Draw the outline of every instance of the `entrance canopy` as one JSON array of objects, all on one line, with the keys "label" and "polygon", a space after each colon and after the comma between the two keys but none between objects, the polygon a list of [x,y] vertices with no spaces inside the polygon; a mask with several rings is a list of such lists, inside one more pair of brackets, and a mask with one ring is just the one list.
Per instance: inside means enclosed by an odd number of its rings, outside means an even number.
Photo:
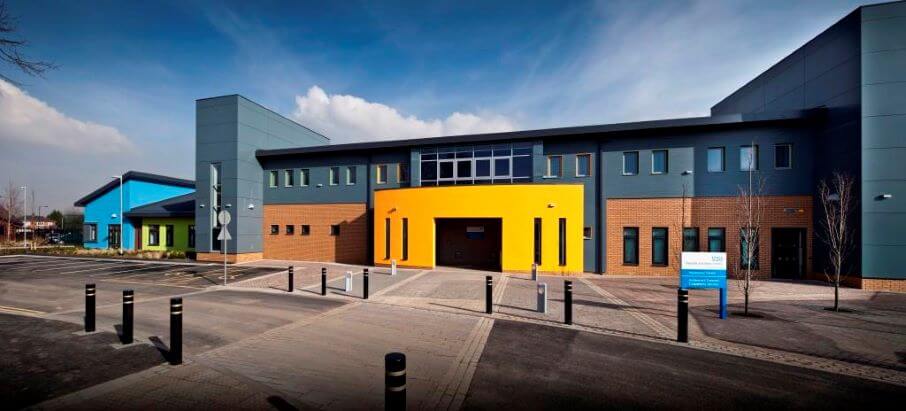
[{"label": "entrance canopy", "polygon": [[388,266],[393,259],[402,267],[434,268],[437,263],[438,220],[443,224],[444,219],[492,219],[500,221],[500,270],[512,272],[528,272],[535,261],[539,259],[539,271],[552,273],[573,274],[583,272],[583,186],[570,184],[514,184],[510,185],[484,185],[421,187],[381,190],[375,192],[374,215],[374,264]]}]

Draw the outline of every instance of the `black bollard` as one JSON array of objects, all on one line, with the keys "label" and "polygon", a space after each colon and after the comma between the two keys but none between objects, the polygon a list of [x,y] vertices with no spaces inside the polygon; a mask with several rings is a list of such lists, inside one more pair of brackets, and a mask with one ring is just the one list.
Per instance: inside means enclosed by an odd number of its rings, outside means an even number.
[{"label": "black bollard", "polygon": [[95,284],[86,284],[85,289],[85,317],[84,322],[85,332],[95,332],[96,316],[96,288]]},{"label": "black bollard", "polygon": [[133,341],[134,307],[134,291],[131,289],[127,289],[123,291],[123,313],[122,336],[122,340],[124,344],[131,344]]},{"label": "black bollard", "polygon": [[289,265],[288,270],[288,292],[293,292],[294,288],[294,267]]},{"label": "black bollard", "polygon": [[368,268],[364,268],[363,275],[363,299],[368,299],[369,293],[369,272]]},{"label": "black bollard", "polygon": [[689,299],[688,294],[688,290],[682,289],[678,289],[678,294],[677,317],[678,322],[677,331],[677,342],[688,343],[688,303]]},{"label": "black bollard", "polygon": [[406,410],[406,357],[403,353],[393,352],[385,355],[385,410],[391,411]]},{"label": "black bollard", "polygon": [[170,299],[170,339],[169,358],[172,365],[177,365],[182,363],[182,338],[183,340],[182,320],[183,306],[181,297],[175,297]]},{"label": "black bollard", "polygon": [[321,296],[325,296],[327,292],[327,271],[326,267],[322,267],[321,270]]},{"label": "black bollard", "polygon": [[492,311],[492,287],[493,281],[492,276],[486,276],[486,313],[491,315]]},{"label": "black bollard", "polygon": [[564,287],[564,302],[565,306],[564,308],[565,324],[570,325],[572,324],[572,291],[573,285],[571,280],[565,280]]}]

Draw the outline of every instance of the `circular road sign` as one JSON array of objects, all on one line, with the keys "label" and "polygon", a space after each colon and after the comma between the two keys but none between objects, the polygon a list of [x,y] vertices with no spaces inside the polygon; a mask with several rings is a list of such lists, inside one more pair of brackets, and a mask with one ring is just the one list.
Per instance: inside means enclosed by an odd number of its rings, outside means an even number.
[{"label": "circular road sign", "polygon": [[230,214],[227,210],[223,210],[218,213],[218,221],[221,225],[225,225],[229,224],[231,220],[231,216]]}]

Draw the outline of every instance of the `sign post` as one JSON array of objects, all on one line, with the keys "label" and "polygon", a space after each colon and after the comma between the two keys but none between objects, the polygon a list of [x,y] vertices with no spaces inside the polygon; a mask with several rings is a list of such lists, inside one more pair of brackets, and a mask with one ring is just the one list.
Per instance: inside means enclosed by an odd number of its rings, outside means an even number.
[{"label": "sign post", "polygon": [[719,317],[724,320],[727,315],[727,261],[725,252],[683,252],[681,258],[680,289],[719,289]]},{"label": "sign post", "polygon": [[221,225],[222,229],[217,239],[222,241],[222,251],[224,255],[224,286],[228,285],[227,284],[228,273],[227,270],[227,241],[231,239],[231,237],[228,231],[228,225],[231,220],[231,215],[227,210],[223,210],[218,213],[218,221]]}]

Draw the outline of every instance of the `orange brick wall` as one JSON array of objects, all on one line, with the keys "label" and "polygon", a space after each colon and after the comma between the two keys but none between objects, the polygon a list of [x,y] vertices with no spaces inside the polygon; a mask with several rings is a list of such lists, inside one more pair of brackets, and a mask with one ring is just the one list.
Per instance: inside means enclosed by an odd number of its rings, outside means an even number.
[{"label": "orange brick wall", "polygon": [[[336,262],[354,264],[363,264],[367,263],[368,234],[366,205],[362,203],[349,203],[345,204],[302,204],[264,205],[263,234],[263,254],[265,259],[275,259]],[[340,225],[340,236],[330,235],[330,225]],[[286,235],[285,225],[295,225],[294,235]],[[301,225],[310,225],[310,235],[301,235]],[[280,225],[279,234],[270,234],[272,224]]]},{"label": "orange brick wall", "polygon": [[[728,254],[728,271],[732,273],[739,267],[739,233],[740,227],[738,223],[736,197],[699,197],[695,198],[613,199],[607,200],[607,273],[661,276],[677,276],[679,272],[679,260],[682,242],[683,202],[685,200],[685,227],[699,227],[699,250],[707,250],[707,228],[712,227],[724,227],[726,231],[726,250]],[[807,247],[806,272],[808,277],[812,267],[812,245],[814,234],[812,219],[812,198],[808,196],[773,196],[767,198],[760,234],[759,268],[757,276],[765,278],[770,276],[771,228],[780,227],[807,228]],[[653,227],[668,227],[669,263],[667,267],[651,266],[651,231]],[[623,227],[639,227],[639,264],[635,266],[623,265]],[[786,209],[796,209],[795,213],[788,213]]]},{"label": "orange brick wall", "polygon": [[906,280],[902,279],[881,279],[863,278],[861,281],[861,288],[865,290],[878,291],[906,292]]}]

